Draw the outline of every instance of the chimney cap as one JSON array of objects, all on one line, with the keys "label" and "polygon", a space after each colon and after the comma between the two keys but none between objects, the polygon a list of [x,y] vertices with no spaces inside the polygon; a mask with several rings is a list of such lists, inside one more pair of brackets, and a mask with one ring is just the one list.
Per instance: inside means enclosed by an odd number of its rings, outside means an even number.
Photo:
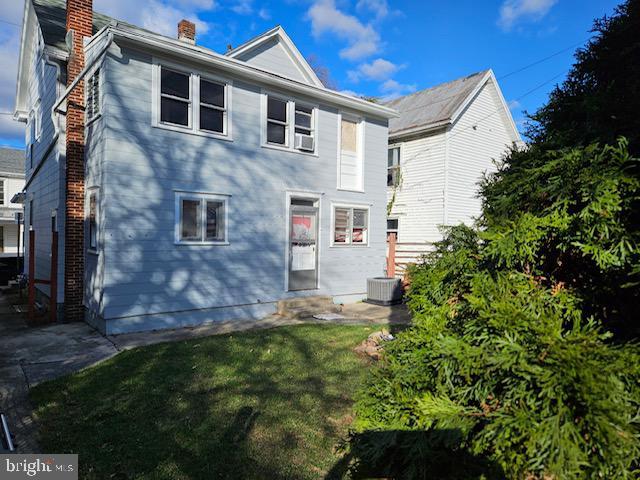
[{"label": "chimney cap", "polygon": [[182,19],[178,24],[178,39],[191,44],[195,44],[196,27],[194,23],[186,19]]}]

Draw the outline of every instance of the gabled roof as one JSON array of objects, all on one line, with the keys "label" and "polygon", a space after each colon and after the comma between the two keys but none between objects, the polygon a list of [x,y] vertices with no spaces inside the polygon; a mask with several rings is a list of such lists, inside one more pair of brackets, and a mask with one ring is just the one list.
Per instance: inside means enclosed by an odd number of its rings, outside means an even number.
[{"label": "gabled roof", "polygon": [[265,44],[275,39],[282,45],[294,64],[298,69],[304,78],[316,86],[320,87],[324,86],[312,68],[305,59],[282,27],[278,24],[277,26],[255,37],[241,45],[227,52],[226,56],[239,59],[243,56]]},{"label": "gabled roof", "polygon": [[0,173],[7,173],[23,175],[25,174],[25,152],[24,150],[9,148],[0,148]]},{"label": "gabled roof", "polygon": [[477,88],[486,81],[490,70],[485,70],[405,96],[389,101],[385,105],[398,110],[400,114],[399,118],[391,119],[389,125],[389,134],[421,128],[428,129],[446,125],[454,121],[454,115]]}]

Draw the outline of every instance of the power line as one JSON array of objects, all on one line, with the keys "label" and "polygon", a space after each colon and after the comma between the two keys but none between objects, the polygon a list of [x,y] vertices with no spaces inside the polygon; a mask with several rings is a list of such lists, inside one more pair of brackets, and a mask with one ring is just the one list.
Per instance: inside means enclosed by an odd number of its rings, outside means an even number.
[{"label": "power line", "polygon": [[[563,53],[585,43],[590,38],[575,43],[549,55],[541,59],[535,61],[498,77],[497,80],[502,80],[516,74],[526,70],[534,66],[538,65]],[[448,96],[427,104],[410,108],[402,111],[401,113],[405,113],[416,110],[435,105],[445,102],[450,99],[458,97],[460,94]]]},{"label": "power line", "polygon": [[21,27],[21,25],[13,22],[2,19],[0,19],[0,23],[3,23],[19,27]]}]

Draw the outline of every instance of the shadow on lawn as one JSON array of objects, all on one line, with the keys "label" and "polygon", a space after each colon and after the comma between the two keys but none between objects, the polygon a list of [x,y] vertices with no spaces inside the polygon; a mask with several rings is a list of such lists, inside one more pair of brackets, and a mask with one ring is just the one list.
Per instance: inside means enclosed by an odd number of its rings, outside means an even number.
[{"label": "shadow on lawn", "polygon": [[[230,478],[309,479],[323,477],[334,463],[333,448],[346,434],[350,420],[351,396],[365,373],[361,361],[350,351],[356,340],[323,330],[316,342],[308,340],[312,327],[295,327],[159,345],[124,352],[108,362],[70,377],[36,387],[33,394],[41,418],[43,446],[79,454],[82,478],[122,478],[199,479]],[[320,344],[325,335],[332,336],[338,347],[330,348]]]},{"label": "shadow on lawn", "polygon": [[464,449],[452,448],[451,445],[459,445],[462,439],[460,430],[454,429],[441,429],[433,431],[372,431],[352,435],[345,448],[347,452],[325,477],[326,480],[335,480],[344,478],[363,479],[386,478],[396,479],[465,480],[477,479],[496,480],[505,478],[503,470],[491,460],[481,456],[474,455]]}]

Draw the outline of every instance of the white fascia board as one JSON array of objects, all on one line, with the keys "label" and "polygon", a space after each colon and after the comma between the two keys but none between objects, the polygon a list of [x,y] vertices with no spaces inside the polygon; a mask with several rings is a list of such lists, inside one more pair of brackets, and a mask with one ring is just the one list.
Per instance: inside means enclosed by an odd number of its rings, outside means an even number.
[{"label": "white fascia board", "polygon": [[427,125],[417,126],[419,127],[410,128],[395,132],[389,134],[389,143],[392,139],[394,140],[409,136],[425,134],[430,134],[443,129],[452,124],[451,120],[444,120],[439,122]]},{"label": "white fascia board", "polygon": [[26,108],[24,98],[26,94],[25,90],[29,87],[25,84],[28,82],[27,74],[24,69],[28,69],[28,60],[26,56],[25,46],[27,41],[29,28],[33,22],[32,2],[28,0],[24,2],[20,46],[18,64],[18,68],[14,114],[14,119],[21,121],[24,117]]},{"label": "white fascia board", "polygon": [[322,87],[318,87],[286,78],[249,65],[243,62],[198,46],[192,45],[155,34],[126,28],[120,25],[108,28],[116,38],[129,42],[135,45],[141,45],[165,55],[175,55],[184,60],[186,58],[225,71],[229,73],[264,85],[273,86],[292,92],[312,97],[336,106],[348,108],[358,112],[385,119],[396,118],[400,115],[396,110],[339,93]]}]

